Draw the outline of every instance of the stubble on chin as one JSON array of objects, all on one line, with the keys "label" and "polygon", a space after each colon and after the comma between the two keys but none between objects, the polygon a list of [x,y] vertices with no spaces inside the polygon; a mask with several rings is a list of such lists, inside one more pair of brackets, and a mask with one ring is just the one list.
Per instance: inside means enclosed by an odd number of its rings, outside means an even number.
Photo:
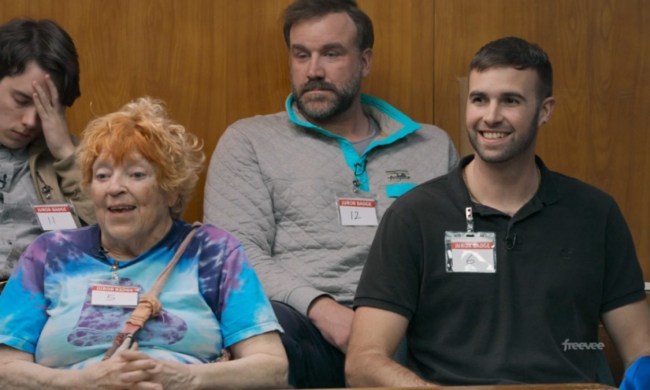
[{"label": "stubble on chin", "polygon": [[318,96],[313,96],[307,97],[303,95],[297,101],[297,106],[301,113],[310,119],[319,120],[329,119],[335,110],[336,106],[336,98],[332,99],[322,95]]},{"label": "stubble on chin", "polygon": [[[304,85],[300,91],[292,84],[292,90],[293,94],[296,98],[296,104],[301,113],[306,116],[309,120],[320,122],[329,120],[341,114],[350,108],[360,92],[361,73],[359,72],[343,86],[338,89],[334,84],[319,80],[313,80]],[[306,95],[308,91],[319,90],[323,92],[315,94]]]},{"label": "stubble on chin", "polygon": [[481,137],[477,129],[473,129],[468,135],[468,137],[476,156],[487,163],[504,163],[516,159],[534,149],[538,130],[532,123],[529,132],[522,138],[517,139],[514,132],[508,137],[516,137],[506,143],[493,148],[481,142]]}]

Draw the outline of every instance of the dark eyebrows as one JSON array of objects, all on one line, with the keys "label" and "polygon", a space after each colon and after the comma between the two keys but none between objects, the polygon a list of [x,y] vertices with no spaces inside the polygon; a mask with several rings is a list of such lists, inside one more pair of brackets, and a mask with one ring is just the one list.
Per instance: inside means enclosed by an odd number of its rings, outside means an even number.
[{"label": "dark eyebrows", "polygon": [[[506,99],[515,99],[523,101],[527,101],[526,97],[523,95],[517,92],[504,92],[499,95],[499,99],[503,100]],[[471,98],[474,98],[479,97],[484,98],[488,95],[487,94],[481,91],[470,91],[468,95],[470,99]]]},{"label": "dark eyebrows", "polygon": [[290,49],[292,51],[307,51],[306,47],[302,45],[298,44],[291,44]]},{"label": "dark eyebrows", "polygon": [[515,92],[506,92],[501,95],[502,100],[503,99],[512,99],[512,98],[523,101],[527,101],[526,97],[519,93]]},{"label": "dark eyebrows", "polygon": [[[319,51],[324,52],[331,50],[337,50],[345,52],[346,50],[345,46],[340,43],[328,43],[319,49]],[[309,52],[309,50],[304,45],[298,44],[291,44],[290,49],[293,53],[293,51],[298,51]]]},{"label": "dark eyebrows", "polygon": [[485,93],[478,91],[470,91],[469,95],[468,96],[472,98],[475,97],[485,97]]},{"label": "dark eyebrows", "polygon": [[331,43],[323,46],[322,51],[337,50],[342,51],[346,51],[346,49],[342,44],[338,43]]}]

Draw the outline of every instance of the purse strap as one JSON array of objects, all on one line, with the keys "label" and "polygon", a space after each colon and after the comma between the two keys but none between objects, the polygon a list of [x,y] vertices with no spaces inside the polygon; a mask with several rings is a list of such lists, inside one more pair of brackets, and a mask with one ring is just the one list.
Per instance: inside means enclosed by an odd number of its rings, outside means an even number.
[{"label": "purse strap", "polygon": [[131,315],[124,325],[121,331],[116,335],[111,346],[104,355],[103,360],[110,358],[121,345],[128,339],[132,340],[137,332],[143,327],[146,322],[150,318],[159,314],[162,308],[158,298],[174,268],[177,263],[197,231],[197,227],[201,226],[201,222],[195,222],[192,226],[190,231],[186,236],[179,246],[171,260],[161,272],[148,292],[144,293],[139,299],[138,303]]}]

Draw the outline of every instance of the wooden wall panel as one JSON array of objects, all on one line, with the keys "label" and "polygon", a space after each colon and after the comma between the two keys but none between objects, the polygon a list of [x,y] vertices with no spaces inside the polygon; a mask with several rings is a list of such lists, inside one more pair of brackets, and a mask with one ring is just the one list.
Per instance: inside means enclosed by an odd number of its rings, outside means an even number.
[{"label": "wooden wall panel", "polygon": [[649,154],[650,102],[650,3],[642,0],[493,0],[483,2],[472,0],[436,0],[435,17],[434,117],[437,124],[448,130],[458,143],[466,136],[456,100],[448,98],[460,95],[457,79],[467,75],[467,66],[474,53],[488,41],[506,35],[517,35],[541,45],[548,53],[554,66],[556,109],[550,122],[541,131],[537,150],[549,167],[593,184],[614,196],[622,210],[632,231],[646,279],[650,280],[650,160]]},{"label": "wooden wall panel", "polygon": [[383,98],[418,122],[432,123],[434,119],[433,112],[434,85],[433,78],[434,57],[433,44],[433,16],[434,2],[430,0],[359,0],[359,5],[366,11],[373,21],[375,36],[373,67],[370,75],[364,85],[364,92]]},{"label": "wooden wall panel", "polygon": [[[285,100],[290,91],[290,85],[287,68],[288,62],[287,52],[282,35],[282,28],[280,20],[281,12],[289,2],[284,0],[239,0],[228,2],[226,23],[228,32],[226,40],[227,50],[227,57],[219,59],[226,62],[227,77],[223,90],[214,92],[223,94],[226,102],[226,122],[229,124],[239,119],[252,116],[277,112],[283,109]],[[216,130],[221,134],[226,127]]]}]

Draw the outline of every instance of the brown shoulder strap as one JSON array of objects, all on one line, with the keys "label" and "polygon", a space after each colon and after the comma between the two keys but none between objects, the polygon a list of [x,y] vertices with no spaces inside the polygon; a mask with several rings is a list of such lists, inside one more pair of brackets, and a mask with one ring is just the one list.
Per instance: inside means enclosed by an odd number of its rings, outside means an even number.
[{"label": "brown shoulder strap", "polygon": [[142,294],[136,307],[120,332],[116,336],[113,341],[112,345],[105,354],[103,360],[110,358],[113,354],[124,342],[128,338],[132,339],[138,330],[140,330],[148,319],[159,314],[162,308],[160,303],[158,297],[175,266],[196,233],[197,227],[201,226],[201,222],[195,222],[189,232],[179,246],[173,257],[157,278],[153,285],[148,292]]}]

